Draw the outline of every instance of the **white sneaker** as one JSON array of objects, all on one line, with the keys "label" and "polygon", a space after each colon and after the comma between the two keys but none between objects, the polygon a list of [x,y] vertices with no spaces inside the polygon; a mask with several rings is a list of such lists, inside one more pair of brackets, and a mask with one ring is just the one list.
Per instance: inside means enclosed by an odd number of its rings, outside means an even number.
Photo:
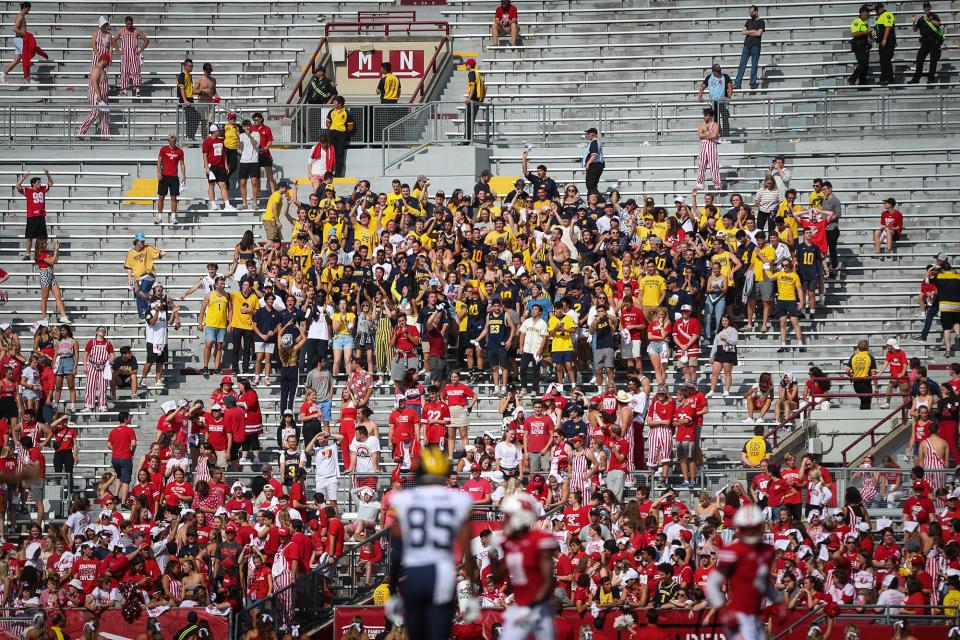
[{"label": "white sneaker", "polygon": [[748,416],[742,421],[745,424],[751,424],[755,422],[753,418]]},{"label": "white sneaker", "polygon": [[68,325],[72,324],[72,321],[68,315],[64,315],[59,317],[59,324],[64,324]]},{"label": "white sneaker", "polygon": [[219,208],[216,202],[209,199],[208,204],[208,211],[215,211],[219,210]]},{"label": "white sneaker", "polygon": [[764,424],[764,419],[762,418],[757,418],[755,422],[756,424],[761,425],[759,424]]},{"label": "white sneaker", "polygon": [[705,393],[705,397],[709,399],[709,398],[713,398],[715,396],[715,392],[713,391],[709,391],[706,395]]},{"label": "white sneaker", "polygon": [[236,207],[235,207],[228,202],[224,202],[223,209],[225,211],[237,211]]},{"label": "white sneaker", "polygon": [[177,224],[177,220],[176,216],[172,215],[170,216],[169,217],[169,224],[171,225],[175,225]]},{"label": "white sneaker", "polygon": [[728,390],[724,390],[722,396],[725,400],[726,399],[730,397],[730,394]]},{"label": "white sneaker", "polygon": [[6,84],[7,82],[7,74],[5,73],[0,73],[0,84]]},{"label": "white sneaker", "polygon": [[163,224],[163,220],[162,216],[158,216],[160,215],[156,216],[155,217],[155,224],[160,225],[162,225]]}]

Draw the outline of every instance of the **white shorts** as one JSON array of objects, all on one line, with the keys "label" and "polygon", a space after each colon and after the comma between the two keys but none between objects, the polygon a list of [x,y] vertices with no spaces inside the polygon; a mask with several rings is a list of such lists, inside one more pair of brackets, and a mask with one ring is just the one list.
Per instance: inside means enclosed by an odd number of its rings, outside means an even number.
[{"label": "white shorts", "polygon": [[530,637],[536,640],[553,640],[555,636],[555,630],[554,611],[551,603],[547,601],[533,606],[523,606],[513,605],[507,608],[503,616],[503,626],[501,630],[500,640],[525,640]]},{"label": "white shorts", "polygon": [[642,340],[638,339],[634,340],[632,339],[628,342],[621,343],[621,354],[624,359],[641,359],[643,353],[642,344]]},{"label": "white shorts", "polygon": [[275,352],[276,344],[273,342],[254,342],[254,352],[257,353],[272,354]]},{"label": "white shorts", "polygon": [[324,477],[316,476],[315,491],[318,492],[323,493],[327,500],[338,500],[338,477]]},{"label": "white shorts", "polygon": [[765,626],[760,616],[754,615],[749,615],[745,613],[735,612],[739,627],[735,632],[731,632],[728,636],[734,640],[764,640],[766,636]]},{"label": "white shorts", "polygon": [[22,54],[23,46],[23,37],[13,37],[13,44],[17,54]]}]

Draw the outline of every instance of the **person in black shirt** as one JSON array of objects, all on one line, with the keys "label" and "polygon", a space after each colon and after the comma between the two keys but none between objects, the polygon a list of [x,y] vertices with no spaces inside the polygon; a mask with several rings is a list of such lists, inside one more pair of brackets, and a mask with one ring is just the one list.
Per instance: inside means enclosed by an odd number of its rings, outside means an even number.
[{"label": "person in black shirt", "polygon": [[587,193],[598,194],[598,184],[605,167],[605,160],[601,143],[598,138],[598,129],[591,127],[585,131],[588,142],[583,158],[583,167],[586,172],[586,185]]},{"label": "person in black shirt", "polygon": [[745,36],[738,69],[734,85],[734,89],[740,90],[743,76],[745,72],[748,59],[751,59],[750,88],[755,90],[758,86],[757,76],[762,34],[765,29],[765,22],[758,14],[758,8],[752,4],[748,9],[749,17],[745,22],[740,32]]},{"label": "person in black shirt", "polygon": [[548,198],[553,199],[560,199],[560,194],[556,182],[551,178],[547,176],[547,167],[542,164],[536,166],[536,173],[528,171],[528,151],[524,151],[521,155],[521,169],[524,176],[533,186],[535,191],[542,186],[546,189]]},{"label": "person in black shirt", "polygon": [[522,178],[518,178],[514,184],[514,189],[509,192],[504,199],[504,204],[511,204],[518,195],[519,197],[515,206],[519,207],[523,207],[525,201],[528,196],[524,189],[525,182]]},{"label": "person in black shirt", "polygon": [[487,194],[492,194],[492,190],[489,185],[489,183],[492,177],[492,173],[489,169],[485,169],[481,172],[479,182],[474,185],[474,197],[478,207],[485,200]]},{"label": "person in black shirt", "polygon": [[920,39],[920,47],[918,51],[913,78],[907,83],[912,84],[918,83],[923,69],[924,62],[929,54],[930,64],[927,76],[927,84],[936,83],[937,66],[941,56],[941,50],[944,40],[944,32],[939,17],[932,12],[930,2],[924,1],[923,6],[923,15],[919,17],[913,16],[913,30],[918,32]]},{"label": "person in black shirt", "polygon": [[326,105],[331,103],[338,92],[336,86],[327,76],[325,68],[318,68],[305,89],[304,104],[309,105],[303,109],[302,128],[304,135],[304,142],[312,142],[316,140],[323,129],[323,111],[319,105]]}]

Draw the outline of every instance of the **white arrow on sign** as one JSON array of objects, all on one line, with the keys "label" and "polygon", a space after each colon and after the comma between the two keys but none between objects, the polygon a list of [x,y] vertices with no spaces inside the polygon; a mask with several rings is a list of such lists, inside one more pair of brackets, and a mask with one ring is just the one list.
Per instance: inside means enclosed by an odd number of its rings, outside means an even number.
[{"label": "white arrow on sign", "polygon": [[348,74],[350,78],[376,78],[380,76],[380,73],[375,71],[355,71]]},{"label": "white arrow on sign", "polygon": [[400,77],[411,78],[420,77],[420,73],[414,70],[410,70],[408,71],[398,71],[394,73],[395,76]]}]

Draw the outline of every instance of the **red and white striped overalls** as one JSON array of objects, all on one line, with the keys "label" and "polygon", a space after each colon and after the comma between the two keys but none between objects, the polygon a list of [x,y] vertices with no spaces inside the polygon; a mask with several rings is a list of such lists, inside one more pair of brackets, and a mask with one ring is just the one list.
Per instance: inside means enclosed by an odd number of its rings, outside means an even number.
[{"label": "red and white striped overalls", "polygon": [[570,484],[571,490],[578,490],[582,492],[582,497],[581,504],[588,504],[592,495],[593,487],[592,482],[586,477],[590,467],[590,463],[584,450],[578,451],[574,450],[570,460],[571,477],[570,475]]},{"label": "red and white striped overalls", "polygon": [[109,342],[105,341],[101,343],[94,341],[87,360],[85,385],[85,407],[106,408],[106,391],[107,383],[103,376],[104,368],[110,357],[108,348]]},{"label": "red and white striped overalls", "polygon": [[[109,116],[109,112],[108,108],[98,105],[93,94],[93,82],[91,77],[88,88],[88,94],[90,97],[91,110],[86,118],[77,129],[76,133],[77,137],[85,135],[88,129],[96,122],[98,123],[98,131],[101,136],[108,136],[110,132]],[[108,86],[106,70],[104,70],[101,76],[99,91],[105,102],[108,91]]]},{"label": "red and white striped overalls", "polygon": [[271,573],[273,577],[274,591],[279,601],[280,609],[280,624],[288,626],[293,618],[293,608],[294,598],[293,589],[284,589],[294,583],[294,577],[283,551],[292,543],[289,542],[278,547],[275,554]]},{"label": "red and white striped overalls", "polygon": [[135,28],[132,32],[124,28],[120,32],[121,65],[120,74],[120,91],[122,92],[132,86],[139,89],[142,82],[141,71],[141,55],[137,50],[139,45],[138,38],[138,32]]},{"label": "red and white striped overalls", "polygon": [[696,185],[697,189],[703,189],[705,185],[705,176],[706,166],[709,164],[711,168],[711,175],[713,187],[718,190],[721,186],[720,171],[718,160],[718,144],[716,140],[701,140],[699,145],[698,162],[698,175]]},{"label": "red and white striped overalls", "polygon": [[[103,55],[109,55],[111,50],[111,35],[108,33],[105,34],[99,31],[95,35],[95,42],[90,67],[89,74],[92,76],[95,67]],[[89,102],[93,103],[93,86],[88,84],[88,89],[87,96]],[[101,95],[106,96],[105,90]]]}]

